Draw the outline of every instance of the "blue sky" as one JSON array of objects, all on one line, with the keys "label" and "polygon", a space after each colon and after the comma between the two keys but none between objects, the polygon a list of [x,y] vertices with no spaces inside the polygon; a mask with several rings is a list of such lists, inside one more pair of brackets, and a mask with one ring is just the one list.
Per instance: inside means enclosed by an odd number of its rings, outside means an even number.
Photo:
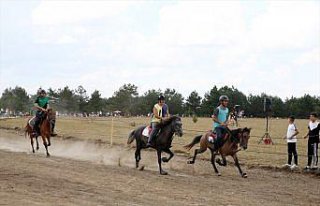
[{"label": "blue sky", "polygon": [[34,93],[40,85],[45,88],[60,88],[68,85],[72,88],[82,85],[90,92],[97,88],[106,98],[125,83],[135,83],[138,87],[141,94],[151,88],[174,88],[186,96],[195,89],[202,95],[216,85],[233,85],[247,94],[251,93],[256,94],[263,92],[281,97],[300,96],[306,93],[320,95],[320,1],[168,1],[35,1],[1,0],[0,33],[1,46],[0,61],[0,92],[6,88],[18,85],[26,88],[29,93]]}]

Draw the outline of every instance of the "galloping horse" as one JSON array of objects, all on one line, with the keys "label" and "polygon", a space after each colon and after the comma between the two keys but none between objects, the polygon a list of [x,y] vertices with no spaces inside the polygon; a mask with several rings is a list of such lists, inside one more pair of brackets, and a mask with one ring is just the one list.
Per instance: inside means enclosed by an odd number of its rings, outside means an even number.
[{"label": "galloping horse", "polygon": [[[211,131],[203,135],[196,136],[191,143],[184,147],[189,150],[196,144],[200,142],[200,149],[196,149],[192,160],[187,162],[189,164],[194,164],[196,159],[197,154],[203,153],[209,148],[211,152],[211,162],[213,166],[215,173],[219,176],[221,175],[216,167],[215,163],[217,163],[221,166],[227,166],[226,156],[232,156],[241,176],[245,178],[247,177],[247,174],[243,172],[241,168],[238,160],[237,153],[240,151],[239,146],[246,150],[248,146],[248,142],[250,135],[251,128],[244,127],[246,128],[239,128],[234,130],[230,130],[224,137],[224,144],[219,149],[215,149],[213,144],[208,141],[208,138],[212,135]],[[220,159],[215,160],[216,155],[220,154],[222,158],[222,163]]]},{"label": "galloping horse", "polygon": [[[50,155],[48,151],[48,146],[52,145],[50,140],[53,122],[55,121],[56,117],[55,113],[52,109],[48,109],[44,114],[43,119],[39,126],[40,128],[40,136],[41,136],[43,141],[43,145],[45,146],[47,157],[51,156]],[[36,148],[38,151],[39,147],[38,136],[36,136],[33,128],[29,123],[30,119],[29,119],[26,126],[25,127],[25,136],[27,136],[27,134],[30,138],[32,148],[32,152],[35,153],[34,144],[34,140],[33,140],[35,137],[37,146]]]},{"label": "galloping horse", "polygon": [[[151,147],[157,150],[157,151],[159,170],[161,175],[167,175],[168,173],[163,170],[161,164],[162,160],[164,162],[169,162],[170,160],[174,155],[172,151],[170,150],[173,138],[174,133],[175,134],[181,137],[183,135],[181,118],[176,116],[173,116],[163,121],[160,124],[161,131],[158,135],[154,145],[154,146]],[[129,134],[129,138],[128,139],[127,144],[131,144],[135,139],[136,141],[136,149],[135,154],[136,164],[136,168],[140,167],[139,166],[139,162],[141,159],[141,149],[147,148],[146,147],[146,145],[148,137],[147,137],[142,134],[144,129],[146,128],[146,126],[142,126],[134,130]],[[163,152],[169,154],[169,158],[165,157],[161,158],[161,153]]]}]

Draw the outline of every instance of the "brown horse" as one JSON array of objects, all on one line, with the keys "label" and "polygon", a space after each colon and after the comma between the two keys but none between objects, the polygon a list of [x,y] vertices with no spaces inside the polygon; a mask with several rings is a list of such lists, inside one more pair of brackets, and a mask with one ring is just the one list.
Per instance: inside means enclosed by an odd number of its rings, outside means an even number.
[{"label": "brown horse", "polygon": [[[225,135],[223,141],[223,145],[219,149],[215,149],[214,144],[210,143],[208,139],[212,133],[211,131],[203,135],[196,136],[191,143],[184,147],[189,150],[196,144],[200,142],[200,148],[196,149],[192,160],[187,162],[189,164],[194,164],[197,154],[200,154],[204,152],[209,148],[211,152],[211,162],[213,166],[215,173],[219,176],[221,175],[216,167],[215,163],[217,163],[221,166],[226,166],[227,164],[226,160],[226,156],[232,156],[241,176],[245,178],[247,177],[247,174],[243,172],[241,168],[238,160],[237,153],[240,151],[239,146],[246,150],[248,146],[248,140],[249,142],[251,128],[244,127],[246,128],[241,128],[233,130],[228,130],[229,132]],[[222,158],[222,163],[220,159],[215,160],[216,155],[220,154]]]},{"label": "brown horse", "polygon": [[[51,144],[50,137],[51,137],[52,125],[56,118],[55,113],[52,109],[48,109],[44,114],[43,119],[39,126],[40,128],[40,136],[41,136],[43,141],[43,145],[45,146],[47,157],[51,156],[50,155],[48,151],[48,146],[52,145]],[[25,136],[27,136],[27,134],[30,138],[32,148],[32,152],[35,153],[34,144],[34,139],[36,139],[37,148],[36,146],[37,151],[39,148],[38,136],[35,133],[33,128],[29,123],[30,119],[29,119],[26,126],[25,127]]]}]

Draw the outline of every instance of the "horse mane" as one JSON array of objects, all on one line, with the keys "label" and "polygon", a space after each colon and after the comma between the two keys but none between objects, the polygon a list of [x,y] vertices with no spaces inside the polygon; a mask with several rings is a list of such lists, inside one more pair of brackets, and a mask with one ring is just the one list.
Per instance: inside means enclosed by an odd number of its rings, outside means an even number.
[{"label": "horse mane", "polygon": [[51,108],[49,108],[45,114],[44,117],[47,118],[47,117],[55,119],[56,117],[55,111]]},{"label": "horse mane", "polygon": [[170,124],[174,121],[178,119],[179,119],[181,118],[175,115],[174,115],[172,116],[171,116],[167,119],[162,121],[160,124],[161,127],[164,127]]},{"label": "horse mane", "polygon": [[246,132],[250,132],[251,130],[251,128],[245,127],[243,128],[239,128],[232,130],[230,130],[232,136],[230,137],[232,142],[236,140],[237,140],[237,134]]},{"label": "horse mane", "polygon": [[243,128],[239,128],[232,130],[230,130],[231,134],[234,135],[235,135],[241,132],[241,133],[246,132],[252,131],[251,130],[251,128],[245,127]]},{"label": "horse mane", "polygon": [[234,136],[241,132],[242,132],[242,128],[238,128],[236,129],[230,130],[231,134]]}]

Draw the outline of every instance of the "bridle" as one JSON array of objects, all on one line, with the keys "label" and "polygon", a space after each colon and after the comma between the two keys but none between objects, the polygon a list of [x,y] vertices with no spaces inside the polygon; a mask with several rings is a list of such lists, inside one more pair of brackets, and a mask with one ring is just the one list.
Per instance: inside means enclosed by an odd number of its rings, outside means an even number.
[{"label": "bridle", "polygon": [[182,124],[181,120],[179,120],[175,119],[175,120],[171,122],[171,128],[175,135],[178,131],[176,131],[176,126],[178,125],[182,125]]}]

